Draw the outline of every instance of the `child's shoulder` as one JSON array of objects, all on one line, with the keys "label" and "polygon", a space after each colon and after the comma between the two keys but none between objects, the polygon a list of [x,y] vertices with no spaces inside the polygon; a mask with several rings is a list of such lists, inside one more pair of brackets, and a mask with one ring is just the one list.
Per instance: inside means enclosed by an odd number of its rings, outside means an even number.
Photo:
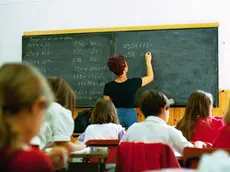
[{"label": "child's shoulder", "polygon": [[58,108],[59,109],[63,108],[61,105],[55,102],[54,102],[50,105],[49,109],[53,109]]},{"label": "child's shoulder", "polygon": [[122,125],[119,124],[115,124],[111,123],[113,127],[120,131],[122,130],[126,130],[125,129]]},{"label": "child's shoulder", "polygon": [[33,148],[29,148],[28,150],[23,150],[16,152],[15,157],[18,158],[25,158],[27,159],[25,160],[30,160],[26,158],[36,158],[39,160],[40,159],[45,159],[48,157],[44,154],[45,153],[37,149]]},{"label": "child's shoulder", "polygon": [[224,119],[224,117],[218,116],[213,116],[215,117],[211,116],[210,117],[210,118],[216,121],[223,121]]},{"label": "child's shoulder", "polygon": [[117,127],[122,127],[122,125],[113,123],[109,123],[106,125],[110,126]]},{"label": "child's shoulder", "polygon": [[18,151],[14,154],[12,160],[11,158],[11,163],[10,163],[12,167],[17,168],[25,168],[25,167],[22,166],[27,166],[26,168],[25,171],[32,170],[36,170],[34,169],[39,168],[45,171],[52,171],[53,167],[52,168],[52,164],[50,160],[42,151],[32,148],[27,150],[22,150]]},{"label": "child's shoulder", "polygon": [[57,115],[55,114],[62,114],[60,115],[65,114],[73,116],[72,115],[72,114],[70,110],[65,108],[59,104],[55,102],[53,102],[48,109],[48,114],[55,115],[53,114]]},{"label": "child's shoulder", "polygon": [[85,130],[86,133],[91,132],[97,131],[99,129],[103,128],[102,124],[90,124],[90,126],[89,124]]},{"label": "child's shoulder", "polygon": [[145,123],[143,122],[136,122],[134,123],[129,127],[127,131],[130,131],[128,132],[133,131],[140,131],[144,126],[145,128]]},{"label": "child's shoulder", "polygon": [[225,124],[223,118],[224,117],[208,117],[211,119],[212,123],[213,123],[220,126],[224,126]]},{"label": "child's shoulder", "polygon": [[87,127],[85,131],[86,132],[94,132],[100,130],[98,131],[105,130],[116,130],[120,131],[125,129],[119,124],[109,123],[105,123],[107,124],[92,124]]},{"label": "child's shoulder", "polygon": [[119,124],[109,123],[106,123],[102,124],[91,124],[86,128],[100,128],[113,127],[123,127]]}]

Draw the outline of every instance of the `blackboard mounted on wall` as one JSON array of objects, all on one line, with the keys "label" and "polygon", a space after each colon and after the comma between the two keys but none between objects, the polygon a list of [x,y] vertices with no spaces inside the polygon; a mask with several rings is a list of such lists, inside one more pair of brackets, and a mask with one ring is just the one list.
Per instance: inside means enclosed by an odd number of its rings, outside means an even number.
[{"label": "blackboard mounted on wall", "polygon": [[152,52],[153,56],[152,62],[155,74],[155,78],[153,82],[147,86],[140,89],[136,97],[137,101],[141,92],[147,89],[156,89],[162,91],[169,97],[174,99],[176,103],[175,106],[185,106],[190,95],[194,91],[200,89],[211,93],[214,98],[214,106],[218,106],[218,25],[213,23],[212,24],[174,25],[161,27],[159,26],[120,28],[84,30],[85,33],[77,33],[83,31],[75,31],[41,32],[33,32],[25,33],[22,39],[22,56],[23,62],[30,63],[36,66],[41,72],[47,76],[56,76],[63,77],[71,86],[77,95],[77,107],[90,107],[94,106],[96,100],[103,97],[103,92],[104,84],[114,79],[114,77],[106,66],[106,62],[109,57],[113,55],[124,55],[129,67],[128,77],[143,77],[146,73],[144,53],[148,51]]},{"label": "blackboard mounted on wall", "polygon": [[113,79],[112,73],[108,71],[105,65],[108,57],[113,54],[112,45],[112,33],[98,33],[96,34],[79,34],[35,36],[23,37],[23,61],[27,63],[31,63],[37,67],[45,76],[56,76],[64,78],[71,86],[77,95],[77,106],[81,107],[84,106],[90,106],[94,105],[96,99],[98,99],[103,93],[103,89],[106,82]]}]

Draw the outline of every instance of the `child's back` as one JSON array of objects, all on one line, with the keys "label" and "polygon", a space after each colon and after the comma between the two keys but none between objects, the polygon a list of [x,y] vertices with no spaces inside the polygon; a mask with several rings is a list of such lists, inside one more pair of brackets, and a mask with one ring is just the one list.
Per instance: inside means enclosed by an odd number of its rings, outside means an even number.
[{"label": "child's back", "polygon": [[16,151],[9,156],[6,156],[5,153],[6,153],[5,150],[1,150],[0,153],[1,168],[4,168],[0,170],[2,171],[13,172],[32,172],[30,171],[37,172],[49,172],[54,171],[53,167],[52,166],[51,160],[42,152],[33,148],[29,148],[26,150],[20,150]]},{"label": "child's back", "polygon": [[85,131],[85,137],[84,142],[87,142],[88,140],[99,139],[120,139],[119,136],[124,130],[124,128],[119,124],[110,123],[106,123],[104,124],[93,124],[89,125]]},{"label": "child's back", "polygon": [[149,90],[142,93],[140,97],[140,108],[145,117],[146,118],[144,122],[134,124],[128,129],[126,134],[122,140],[122,142],[133,142],[156,143],[161,143],[169,145],[173,149],[182,155],[184,147],[193,147],[193,145],[184,137],[180,131],[173,127],[168,125],[167,124],[169,117],[169,111],[170,103],[167,97],[161,92],[154,90]]},{"label": "child's back", "polygon": [[229,103],[228,112],[226,114],[224,118],[224,122],[227,124],[225,126],[221,128],[217,134],[217,136],[214,140],[213,142],[213,146],[217,148],[230,148],[230,101]]},{"label": "child's back", "polygon": [[91,115],[91,120],[90,118],[91,125],[88,126],[85,131],[84,136],[84,142],[87,142],[88,140],[97,139],[121,139],[122,135],[124,135],[125,132],[123,127],[119,124],[119,122],[116,111],[115,107],[111,101],[107,100],[99,99],[96,103],[95,107]]},{"label": "child's back", "polygon": [[189,98],[188,102],[186,106],[185,113],[181,120],[178,123],[176,127],[177,129],[181,130],[183,134],[187,139],[191,141],[195,141],[199,140],[204,142],[208,142],[212,143],[214,138],[215,138],[219,130],[224,124],[224,123],[221,118],[216,117],[212,117],[213,101],[212,95],[209,93],[199,90],[194,92],[193,92]]},{"label": "child's back", "polygon": [[200,141],[212,143],[214,138],[216,137],[220,129],[221,128],[225,125],[224,124],[223,120],[217,117],[213,117],[210,116],[206,117],[202,117],[198,118],[195,125],[194,132],[192,136],[192,141]]}]

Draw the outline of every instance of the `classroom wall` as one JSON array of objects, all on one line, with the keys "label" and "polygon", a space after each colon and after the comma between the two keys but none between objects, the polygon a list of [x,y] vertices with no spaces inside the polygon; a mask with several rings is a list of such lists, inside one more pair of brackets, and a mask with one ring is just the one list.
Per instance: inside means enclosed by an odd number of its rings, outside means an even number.
[{"label": "classroom wall", "polygon": [[226,74],[230,73],[230,45],[230,23],[226,13],[229,9],[229,4],[228,0],[155,0],[86,0],[0,0],[0,66],[2,62],[15,61],[21,61],[21,37],[24,31],[47,30],[67,29],[78,28],[108,27],[125,26],[153,25],[164,24],[192,23],[207,22],[219,22],[220,26],[219,29],[219,85],[220,89],[230,89],[230,79],[226,78]]}]

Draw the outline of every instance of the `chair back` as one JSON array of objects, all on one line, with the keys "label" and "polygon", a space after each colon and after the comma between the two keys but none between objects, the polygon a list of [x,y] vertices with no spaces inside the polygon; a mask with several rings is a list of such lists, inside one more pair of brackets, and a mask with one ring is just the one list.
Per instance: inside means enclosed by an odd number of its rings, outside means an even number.
[{"label": "chair back", "polygon": [[202,156],[202,155],[206,154],[210,154],[218,150],[223,150],[229,153],[230,153],[230,149],[226,149],[212,148],[205,148],[199,149],[201,148],[195,148],[187,147],[185,148],[184,149],[183,154],[184,166],[187,168],[196,169],[198,166],[200,160]]},{"label": "chair back", "polygon": [[[109,140],[90,140],[85,143],[87,145],[85,146],[94,147],[108,147],[108,157],[106,161],[107,165],[109,163],[116,163],[117,156],[117,152],[118,146],[120,142],[120,140],[116,139],[112,140],[108,139]],[[89,160],[92,162],[98,162],[98,159],[96,158],[94,158]]]},{"label": "chair back", "polygon": [[123,142],[119,145],[118,150],[116,168],[116,172],[139,172],[145,170],[156,170],[164,168],[180,168],[180,166],[171,148],[167,145],[160,143],[145,143]]}]

